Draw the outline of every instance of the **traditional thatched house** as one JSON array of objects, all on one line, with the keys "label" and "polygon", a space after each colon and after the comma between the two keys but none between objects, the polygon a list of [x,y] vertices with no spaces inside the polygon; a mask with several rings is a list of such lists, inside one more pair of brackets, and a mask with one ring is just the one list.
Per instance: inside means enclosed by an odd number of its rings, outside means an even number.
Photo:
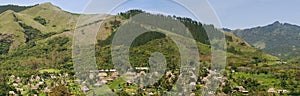
[{"label": "traditional thatched house", "polygon": [[195,93],[192,93],[188,96],[195,96]]},{"label": "traditional thatched house", "polygon": [[116,78],[118,77],[118,72],[113,72],[111,76],[111,78],[117,79]]},{"label": "traditional thatched house", "polygon": [[33,90],[35,90],[39,89],[39,85],[36,85],[30,88]]},{"label": "traditional thatched house", "polygon": [[110,82],[114,80],[114,79],[110,77],[110,78],[107,79],[108,82]]},{"label": "traditional thatched house", "polygon": [[136,70],[149,70],[149,67],[135,67]]},{"label": "traditional thatched house", "polygon": [[13,86],[16,87],[19,85],[17,83],[13,83]]},{"label": "traditional thatched house", "polygon": [[267,92],[270,93],[276,93],[276,92],[275,88],[269,88]]},{"label": "traditional thatched house", "polygon": [[16,88],[16,91],[21,92],[25,90],[22,88]]},{"label": "traditional thatched house", "polygon": [[83,86],[81,89],[81,91],[86,92],[88,92],[90,90],[87,86]]},{"label": "traditional thatched house", "polygon": [[10,76],[11,79],[15,79],[15,76],[13,75]]},{"label": "traditional thatched house", "polygon": [[104,77],[108,76],[108,74],[104,72],[102,72],[97,75],[100,77]]},{"label": "traditional thatched house", "polygon": [[50,93],[51,91],[51,90],[48,86],[44,89],[44,93]]},{"label": "traditional thatched house", "polygon": [[17,94],[13,91],[9,91],[9,94],[11,95],[15,95]]},{"label": "traditional thatched house", "polygon": [[95,87],[99,87],[99,86],[103,85],[103,82],[102,84],[99,80],[96,84],[94,84]]},{"label": "traditional thatched house", "polygon": [[128,76],[136,76],[136,73],[134,72],[126,72],[125,75]]},{"label": "traditional thatched house", "polygon": [[150,91],[149,96],[153,96],[154,94],[155,93],[151,92]]},{"label": "traditional thatched house", "polygon": [[196,82],[192,82],[191,81],[190,86],[196,86]]},{"label": "traditional thatched house", "polygon": [[106,80],[103,80],[99,81],[103,84],[105,84],[109,82]]},{"label": "traditional thatched house", "polygon": [[277,90],[277,93],[288,93],[288,91],[286,90]]}]

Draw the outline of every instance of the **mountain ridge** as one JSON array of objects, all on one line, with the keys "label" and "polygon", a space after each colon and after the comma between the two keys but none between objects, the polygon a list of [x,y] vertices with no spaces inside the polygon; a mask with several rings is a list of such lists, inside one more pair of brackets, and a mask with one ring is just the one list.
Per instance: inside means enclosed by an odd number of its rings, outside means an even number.
[{"label": "mountain ridge", "polygon": [[[12,28],[11,32],[19,33],[22,35],[14,36],[18,34],[7,35],[5,32],[0,32],[0,41],[5,43],[0,43],[0,70],[0,75],[7,79],[8,81],[0,82],[0,90],[0,94],[5,94],[12,90],[5,90],[6,85],[10,84],[14,91],[14,82],[8,83],[10,76],[21,77],[26,84],[21,82],[20,85],[25,91],[32,92],[30,88],[26,89],[27,84],[34,86],[36,83],[27,83],[31,77],[35,76],[48,77],[52,77],[48,74],[69,74],[70,78],[58,77],[53,80],[47,81],[45,86],[41,86],[37,89],[33,89],[38,96],[44,89],[48,89],[54,92],[56,84],[60,83],[60,79],[66,80],[64,88],[73,95],[80,94],[82,88],[90,88],[90,91],[85,94],[91,94],[93,90],[94,86],[72,86],[77,84],[78,78],[75,76],[73,60],[77,58],[72,53],[74,47],[83,47],[74,44],[73,35],[76,28],[78,35],[84,35],[92,30],[96,28],[100,28],[101,32],[99,31],[96,37],[97,42],[89,42],[85,44],[91,44],[95,46],[95,52],[96,68],[99,70],[113,69],[115,68],[112,62],[111,49],[111,41],[119,28],[124,24],[128,24],[131,17],[142,12],[148,14],[148,16],[159,16],[164,19],[177,20],[185,25],[195,39],[199,54],[199,66],[200,76],[195,79],[195,83],[198,88],[194,93],[200,95],[201,89],[205,88],[205,83],[204,79],[210,78],[207,76],[213,74],[210,66],[212,63],[211,46],[207,36],[205,28],[222,33],[225,37],[227,49],[226,50],[226,64],[222,79],[222,83],[216,94],[230,94],[239,96],[245,93],[235,87],[243,87],[244,91],[248,91],[247,95],[266,95],[268,88],[274,88],[279,89],[283,88],[289,91],[297,84],[288,82],[287,84],[285,78],[286,74],[297,74],[288,64],[284,65],[282,61],[277,57],[269,54],[254,47],[248,42],[234,34],[234,32],[224,32],[220,29],[215,28],[213,25],[206,25],[192,19],[183,17],[176,17],[152,14],[139,10],[132,10],[118,15],[96,14],[81,14],[81,16],[59,9],[50,3],[46,3],[25,10],[20,12],[8,11],[0,15],[1,20],[7,22],[0,22],[0,31],[3,30],[3,27]],[[130,46],[129,63],[134,67],[148,67],[153,68],[149,64],[149,57],[155,52],[162,53],[165,57],[168,69],[167,70],[176,78],[180,76],[181,59],[178,47],[167,35],[156,34],[160,32],[146,32],[149,34],[143,34],[137,37]],[[113,90],[117,90],[121,87],[124,88],[123,93],[132,93],[140,88],[134,84],[129,84],[124,80],[119,78],[114,81],[110,81],[106,84]],[[169,76],[162,76],[164,77],[152,86],[147,86],[148,89],[155,90],[159,88],[164,91],[172,87],[176,79],[170,79]],[[15,49],[11,49],[10,52],[5,52],[12,41],[20,41],[15,38],[22,38],[23,42],[19,45],[15,45]],[[257,43],[261,48],[268,47],[268,43],[262,41]],[[276,22],[273,26],[291,26],[288,24],[279,24]],[[161,25],[146,25],[150,28]],[[77,25],[79,17],[82,23]],[[52,6],[44,10],[44,6]],[[90,82],[92,74],[86,82]],[[292,78],[289,80],[296,81],[296,79]],[[294,89],[297,90],[300,88],[296,86]],[[6,24],[13,24],[14,26],[9,26]],[[290,87],[282,87],[283,84]],[[142,24],[137,24],[141,26],[146,26]],[[20,94],[30,94],[25,92]],[[112,75],[108,72],[107,76]],[[119,92],[115,93],[122,96]],[[154,90],[153,94],[157,94]],[[89,61],[84,63],[89,64]],[[94,81],[89,84],[94,84]],[[20,27],[19,29],[14,27]]]},{"label": "mountain ridge", "polygon": [[264,26],[262,26],[251,28],[239,30],[233,30],[232,32],[239,37],[244,39],[247,42],[255,47],[265,51],[270,54],[281,57],[286,59],[290,58],[294,56],[299,56],[300,54],[300,46],[298,46],[300,38],[299,39],[300,33],[300,26],[292,24],[286,23],[282,23],[278,21],[275,21],[274,23]]}]

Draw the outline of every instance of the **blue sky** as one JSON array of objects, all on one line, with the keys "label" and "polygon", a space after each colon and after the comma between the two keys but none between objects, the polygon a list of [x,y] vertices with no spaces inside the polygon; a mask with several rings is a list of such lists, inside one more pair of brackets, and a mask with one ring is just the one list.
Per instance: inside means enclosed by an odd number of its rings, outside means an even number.
[{"label": "blue sky", "polygon": [[[234,29],[242,28],[247,28],[266,25],[277,21],[300,25],[300,8],[299,3],[300,5],[300,0],[209,0],[210,5],[215,11],[223,27]],[[123,4],[123,6],[117,7],[117,11],[121,11],[126,10],[130,8],[140,8],[147,9],[148,11],[165,13],[168,14],[175,14],[181,16],[193,17],[185,8],[181,6],[171,2],[171,3],[165,0],[132,0],[131,3]],[[0,0],[0,5],[12,4],[19,5],[33,5],[38,3],[49,2],[53,4],[58,6],[67,11],[78,13],[83,13],[81,12],[90,13],[101,13],[101,9],[97,9],[86,11],[84,11],[86,7],[97,3],[91,2],[93,3],[89,4],[89,0]],[[102,2],[109,2],[113,3],[119,0],[96,0]],[[102,10],[106,10],[104,7]],[[105,6],[110,6],[109,4]]]}]

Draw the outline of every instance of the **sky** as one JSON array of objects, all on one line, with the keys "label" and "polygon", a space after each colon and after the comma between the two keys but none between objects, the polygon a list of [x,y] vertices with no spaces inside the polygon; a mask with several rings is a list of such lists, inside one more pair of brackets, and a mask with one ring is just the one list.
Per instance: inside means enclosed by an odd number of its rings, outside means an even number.
[{"label": "sky", "polygon": [[[217,18],[213,18],[218,20],[222,27],[233,29],[241,29],[267,25],[277,21],[284,23],[288,23],[300,25],[300,5],[300,0],[208,0],[210,7],[214,10],[209,10],[216,14]],[[0,5],[5,5],[10,4],[26,6],[30,5],[34,5],[39,3],[50,2],[55,5],[67,11],[77,13],[99,13],[103,12],[105,13],[112,8],[111,5],[115,5],[121,0],[94,0],[97,2],[92,2],[89,0],[0,0]],[[187,11],[188,9],[183,6],[175,3],[168,0],[131,0],[130,2],[122,3],[122,5],[118,7],[113,7],[117,10],[111,10],[114,14],[120,11],[124,11],[131,8],[137,9],[138,8],[142,8],[152,12],[157,13],[169,14],[188,17],[195,18],[194,13]],[[193,3],[192,0],[190,6],[194,7],[199,6],[201,11],[206,11],[201,6],[205,6],[198,3]],[[205,24],[205,20],[209,19],[210,14],[202,20]],[[99,8],[99,4],[104,7]],[[206,22],[212,21],[211,19]],[[104,4],[101,2],[107,2]]]}]

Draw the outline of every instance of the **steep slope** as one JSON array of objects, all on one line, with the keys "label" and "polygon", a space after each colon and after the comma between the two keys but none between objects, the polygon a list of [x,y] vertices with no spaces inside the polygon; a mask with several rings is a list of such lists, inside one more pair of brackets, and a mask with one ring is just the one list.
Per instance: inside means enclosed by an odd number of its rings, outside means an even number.
[{"label": "steep slope", "polygon": [[0,13],[2,13],[8,10],[12,10],[16,12],[19,12],[27,9],[35,6],[36,5],[32,6],[25,6],[11,5],[2,5],[4,6],[0,6]]},{"label": "steep slope", "polygon": [[25,14],[29,15],[34,18],[38,18],[45,19],[45,23],[44,26],[49,30],[47,31],[54,32],[62,32],[72,30],[75,26],[77,22],[79,16],[78,14],[74,14],[64,11],[58,7],[53,5],[50,3],[43,3],[31,8],[25,10],[20,12],[21,14]]},{"label": "steep slope", "polygon": [[[0,32],[1,30],[0,41],[6,40],[7,44],[2,45],[0,43],[0,47],[4,46],[1,50],[7,50],[7,45],[13,41],[12,48],[16,48],[8,54],[0,54],[0,69],[0,73],[24,77],[30,77],[31,75],[42,74],[38,72],[41,70],[53,69],[68,73],[73,74],[72,47],[73,49],[72,40],[74,27],[79,17],[78,15],[65,12],[49,3],[41,4],[18,13],[11,11],[4,12],[0,16]],[[130,61],[133,66],[149,66],[149,58],[153,52],[160,52],[165,55],[169,69],[175,69],[180,67],[180,55],[176,44],[167,36],[153,32],[148,33],[150,34],[144,34],[135,39],[133,45],[130,49]],[[102,26],[100,26],[101,30],[98,35],[96,47],[96,57],[98,69],[107,69],[114,68],[111,56],[111,41],[116,31],[123,24],[125,24],[129,17],[125,18],[121,15],[114,16],[106,15],[97,15],[83,15],[83,20],[86,21],[78,26],[78,30],[82,30],[83,33],[98,27],[98,22],[103,22]],[[228,69],[232,66],[239,67],[241,66],[249,68],[262,67],[264,63],[271,65],[278,58],[265,53],[252,47],[252,46],[243,40],[231,33],[225,33],[228,48],[227,51],[227,64],[229,65]],[[216,29],[211,26],[202,24],[189,18],[174,17],[168,16],[170,17],[158,15],[164,18],[172,18],[181,21],[191,32],[196,39],[197,46],[199,49],[200,56],[199,57],[204,66],[209,66],[211,62],[211,57],[210,53],[211,49],[205,29],[205,27],[211,27],[221,33],[221,31]],[[174,72],[176,76],[180,72]],[[130,12],[128,16],[133,16]],[[17,44],[13,44],[16,42],[20,42]],[[104,20],[105,17],[109,17]],[[257,65],[253,67],[253,64]],[[207,74],[204,71],[203,74]]]},{"label": "steep slope", "polygon": [[[279,59],[278,58],[274,56],[268,54],[253,47],[249,44],[240,38],[231,33],[225,32],[225,34],[227,42],[227,63],[231,66],[252,66],[252,64],[260,63],[259,64],[259,65],[268,64],[275,64],[275,61]],[[167,49],[160,49],[158,50],[154,48],[156,47],[160,48],[162,46],[173,46],[169,48],[171,48],[175,47],[174,43],[166,37],[152,33],[148,34],[145,34],[140,37],[136,38],[132,45],[134,51],[132,52],[138,52],[136,53],[131,53],[134,54],[141,54],[136,56],[133,56],[133,58],[138,59],[135,57],[143,57],[143,59],[139,60],[134,60],[132,61],[137,63],[133,64],[133,65],[137,64],[138,65],[142,63],[140,62],[144,62],[141,64],[146,64],[147,58],[144,58],[145,54],[143,56],[140,50],[145,50],[148,48],[152,50],[161,51],[168,53],[168,51],[163,51]],[[203,25],[199,22],[195,23],[195,21],[191,20],[193,19],[176,17],[181,19],[177,19],[184,23],[195,37],[193,38],[199,38],[201,35],[201,38],[206,38],[202,40],[200,39],[196,39],[198,46],[200,50],[199,51],[201,55],[201,59],[205,58],[205,61],[209,63],[210,61],[210,45],[211,44],[207,43],[208,39],[204,27],[213,27],[208,25]],[[99,40],[97,46],[102,47],[102,48],[96,50],[100,50],[103,51],[96,54],[107,54],[102,57],[98,57],[100,61],[99,60],[100,64],[105,64],[103,65],[99,65],[103,67],[102,68],[108,65],[105,63],[111,63],[110,60],[106,60],[110,57],[108,53],[110,53],[110,48],[111,40],[112,40],[114,36],[114,32],[111,33],[113,34],[108,34],[108,38],[104,40]],[[155,42],[162,42],[163,44],[159,46],[154,43]],[[176,57],[175,53],[170,53],[170,55]],[[121,22],[126,22],[126,20],[121,20]],[[178,50],[175,48],[171,50]],[[219,33],[222,30],[218,30]],[[129,13],[124,13],[127,14],[131,14]],[[136,45],[140,45],[141,46],[136,46]],[[143,53],[147,53],[149,52],[145,52]],[[132,11],[127,11],[130,12]],[[136,12],[131,12],[134,13]],[[129,15],[132,16],[134,15]],[[110,20],[113,21],[115,20]],[[151,54],[146,54],[149,55]]]},{"label": "steep slope", "polygon": [[250,44],[270,54],[281,57],[282,58],[290,58],[294,56],[299,56],[300,54],[300,45],[299,47],[300,41],[300,26],[290,24],[286,23],[283,24],[277,21],[272,24],[266,26],[253,28],[241,30],[234,30],[233,33],[241,38],[245,40]]},{"label": "steep slope", "polygon": [[[72,30],[74,30],[76,25],[78,21],[79,16],[80,15],[67,12],[66,12],[55,6],[50,3],[45,3],[37,5],[25,7],[27,8],[23,10],[17,10],[22,12],[15,12],[12,10],[8,10],[0,14],[0,33],[5,35],[9,35],[14,39],[7,40],[1,39],[1,41],[10,41],[10,43],[4,45],[9,45],[10,47],[9,46],[10,51],[19,47],[24,44],[29,44],[29,42],[30,41],[34,41],[30,43],[30,44],[34,44],[34,42],[47,38],[53,35],[58,36],[63,35],[72,36]],[[86,27],[89,23],[97,23],[101,21],[104,17],[109,15],[89,14],[84,14],[86,15],[81,15],[81,20],[85,21],[87,24],[84,23]],[[33,40],[33,39],[37,39],[38,40]]]},{"label": "steep slope", "polygon": [[[18,46],[24,43],[25,41],[25,36],[23,32],[24,30],[19,24],[16,14],[14,11],[9,10],[7,11],[6,11],[1,14],[0,15],[0,33],[3,34],[9,35],[12,36],[13,40],[12,38],[12,43],[10,44],[13,46],[9,48],[12,49],[13,49]],[[2,41],[5,41],[5,38],[3,38]]]}]

